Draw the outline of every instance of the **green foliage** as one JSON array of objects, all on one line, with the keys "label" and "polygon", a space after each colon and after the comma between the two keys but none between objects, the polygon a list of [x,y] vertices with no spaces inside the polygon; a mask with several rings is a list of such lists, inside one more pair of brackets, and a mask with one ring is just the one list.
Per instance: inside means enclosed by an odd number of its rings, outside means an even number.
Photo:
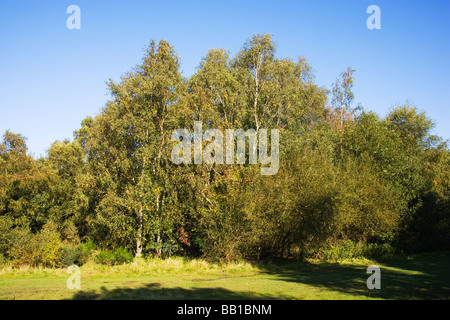
[{"label": "green foliage", "polygon": [[62,244],[59,233],[57,230],[57,226],[52,222],[48,222],[37,235],[34,236],[33,240],[36,250],[34,253],[38,263],[47,266],[52,266],[54,267],[59,257],[59,250]]},{"label": "green foliage", "polygon": [[134,259],[133,255],[130,251],[125,248],[119,247],[121,248],[117,248],[113,253],[113,260],[114,264],[123,264],[130,263]]},{"label": "green foliage", "polygon": [[[213,49],[206,53],[194,75],[187,79],[181,76],[179,59],[173,47],[166,41],[151,41],[140,64],[116,81],[107,82],[111,97],[98,116],[85,118],[72,141],[57,141],[51,145],[46,158],[36,159],[28,155],[25,136],[6,131],[0,144],[0,256],[16,265],[27,264],[53,266],[85,263],[99,247],[96,262],[112,265],[129,262],[136,256],[169,257],[176,254],[222,260],[249,258],[295,258],[348,259],[363,256],[389,255],[398,250],[426,250],[450,247],[450,157],[447,142],[431,134],[433,122],[409,103],[396,107],[384,118],[353,105],[353,68],[344,71],[329,90],[315,84],[312,69],[304,56],[294,60],[276,58],[276,44],[270,35],[254,34],[233,58],[226,49]],[[221,165],[217,164],[175,165],[171,159],[171,151],[176,142],[171,140],[172,130],[180,128],[192,129],[195,120],[202,121],[204,129],[278,129],[280,133],[280,168],[275,176],[261,176],[259,165]],[[246,144],[246,160],[250,156]]]},{"label": "green foliage", "polygon": [[14,239],[12,238],[13,230],[12,232],[13,227],[13,223],[11,218],[3,216],[1,216],[0,219],[0,254],[4,257],[8,256],[9,252],[11,248],[14,243]]},{"label": "green foliage", "polygon": [[374,243],[356,242],[349,240],[341,240],[336,242],[327,244],[317,249],[310,249],[305,256],[306,259],[326,261],[342,261],[347,260],[370,259],[390,259],[398,252],[390,243]]},{"label": "green foliage", "polygon": [[38,232],[48,220],[49,211],[51,207],[51,186],[57,182],[57,177],[52,169],[45,165],[45,162],[39,160],[37,161],[27,154],[26,139],[20,135],[6,131],[3,137],[3,143],[0,144],[0,216],[5,216],[11,219],[14,225],[29,228],[34,232]]},{"label": "green foliage", "polygon": [[82,247],[84,251],[85,251],[90,254],[91,254],[94,249],[95,249],[95,245],[92,240],[93,239],[90,239],[86,242],[81,244]]},{"label": "green foliage", "polygon": [[80,244],[81,245],[63,245],[60,249],[59,260],[59,264],[65,267],[69,266],[74,264],[78,266],[81,266],[86,263],[90,256],[90,251],[86,249],[86,247]]},{"label": "green foliage", "polygon": [[118,265],[128,263],[132,261],[134,257],[133,256],[131,252],[125,248],[120,247],[113,251],[107,250],[100,250],[96,257],[96,262],[101,264],[110,265]]},{"label": "green foliage", "polygon": [[401,253],[401,251],[400,251],[394,247],[389,243],[369,243],[371,244],[367,244],[365,248],[363,253],[364,257],[376,259],[388,259],[392,258],[395,254]]},{"label": "green foliage", "polygon": [[13,241],[13,245],[10,252],[10,256],[14,265],[19,266],[23,265],[44,266],[48,266],[55,267],[60,258],[60,249],[62,245],[59,234],[54,223],[50,222],[44,225],[41,231],[36,234],[32,234],[29,230],[21,228],[14,229],[12,233]]},{"label": "green foliage", "polygon": [[8,261],[8,259],[2,254],[0,254],[0,268],[2,268],[7,265]]},{"label": "green foliage", "polygon": [[112,265],[113,263],[113,255],[110,251],[100,250],[100,252],[96,255],[95,260],[98,263],[108,265]]},{"label": "green foliage", "polygon": [[13,265],[17,266],[26,265],[36,265],[37,262],[33,253],[34,248],[33,241],[33,236],[28,229],[20,228],[15,228],[11,235],[11,240],[13,244],[9,252],[9,255],[12,260]]},{"label": "green foliage", "polygon": [[319,248],[309,250],[309,252],[304,257],[308,259],[330,261],[337,261],[357,259],[364,257],[364,244],[360,242],[354,242],[350,240],[346,241],[341,241],[337,242],[328,244]]}]

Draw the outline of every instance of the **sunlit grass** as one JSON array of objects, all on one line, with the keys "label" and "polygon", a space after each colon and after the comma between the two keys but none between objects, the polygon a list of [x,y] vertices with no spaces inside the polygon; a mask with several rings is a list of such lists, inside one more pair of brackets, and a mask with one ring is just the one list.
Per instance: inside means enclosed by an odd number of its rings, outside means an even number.
[{"label": "sunlit grass", "polygon": [[[253,263],[242,261],[223,263],[215,263],[200,259],[189,259],[178,257],[167,259],[136,259],[127,265],[109,266],[97,264],[91,261],[81,267],[81,291],[67,289],[66,282],[69,275],[64,268],[41,268],[25,267],[17,268],[5,267],[0,270],[0,299],[296,299],[325,300],[370,299],[450,299],[450,277],[448,273],[450,265],[450,252],[439,252],[409,257],[399,257],[391,261],[382,261],[358,260],[328,263],[315,261],[303,263],[285,262],[269,263]],[[381,268],[382,290],[368,290],[366,286],[367,277],[366,268],[374,263]]]},{"label": "sunlit grass", "polygon": [[108,266],[97,264],[91,261],[82,266],[81,270],[83,274],[91,276],[103,275],[148,275],[171,274],[175,275],[184,274],[205,274],[230,273],[253,272],[259,270],[250,263],[243,261],[223,263],[212,263],[202,259],[189,259],[178,257],[166,258],[168,259],[153,258],[149,259],[137,258],[131,263],[123,265],[113,266]]}]

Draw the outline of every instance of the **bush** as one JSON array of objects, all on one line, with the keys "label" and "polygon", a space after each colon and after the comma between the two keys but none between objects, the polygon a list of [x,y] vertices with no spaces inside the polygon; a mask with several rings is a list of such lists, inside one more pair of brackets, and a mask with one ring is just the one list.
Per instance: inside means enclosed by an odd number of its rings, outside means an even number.
[{"label": "bush", "polygon": [[11,238],[12,246],[10,250],[9,255],[12,260],[12,263],[14,266],[29,265],[35,264],[34,250],[33,245],[33,235],[28,229],[22,228],[15,228],[11,233]]},{"label": "bush", "polygon": [[116,249],[113,254],[114,262],[116,264],[123,264],[132,262],[134,257],[133,256],[133,255],[128,249],[120,247],[121,248]]},{"label": "bush", "polygon": [[100,252],[96,255],[95,260],[98,263],[106,265],[112,265],[113,263],[113,256],[112,252],[104,250],[100,250]]},{"label": "bush", "polygon": [[133,255],[128,249],[120,247],[120,248],[116,249],[114,252],[106,250],[101,250],[96,257],[96,262],[101,264],[112,265],[116,265],[128,263],[132,261],[133,261]]},{"label": "bush", "polygon": [[59,264],[66,267],[74,264],[78,266],[80,266],[87,262],[88,258],[89,258],[90,252],[82,245],[64,245],[60,250],[60,255]]},{"label": "bush", "polygon": [[35,263],[40,264],[44,266],[52,266],[54,267],[59,259],[59,255],[62,244],[56,225],[51,222],[46,223],[42,229],[33,239],[34,244],[36,249],[36,259]]},{"label": "bush", "polygon": [[348,240],[341,240],[318,249],[310,250],[306,258],[308,258],[326,261],[337,261],[349,259],[368,258],[368,259],[377,258],[391,258],[396,253],[394,248],[388,243],[370,243],[356,242]]},{"label": "bush", "polygon": [[2,255],[6,257],[12,246],[12,234],[13,224],[12,219],[3,216],[1,217],[0,218],[0,255]]},{"label": "bush", "polygon": [[311,250],[307,257],[314,259],[328,261],[336,261],[350,259],[359,258],[363,258],[363,249],[364,245],[359,242],[347,241],[341,240],[343,241],[338,241],[333,244],[330,244],[319,249]]},{"label": "bush", "polygon": [[84,243],[81,244],[81,245],[85,251],[89,253],[89,256],[94,249],[95,249],[95,245],[91,239],[88,242]]},{"label": "bush", "polygon": [[54,223],[49,222],[45,224],[40,232],[34,235],[27,229],[14,229],[11,234],[13,246],[12,246],[10,254],[14,265],[50,266],[54,267],[60,259],[60,249],[62,245],[59,234]]},{"label": "bush", "polygon": [[364,256],[367,258],[392,258],[393,256],[396,252],[395,248],[393,247],[388,243],[384,243],[380,244],[376,243],[371,243],[373,244],[367,244],[365,248],[364,249]]},{"label": "bush", "polygon": [[8,264],[8,260],[4,255],[0,253],[0,268],[1,268],[7,265]]}]

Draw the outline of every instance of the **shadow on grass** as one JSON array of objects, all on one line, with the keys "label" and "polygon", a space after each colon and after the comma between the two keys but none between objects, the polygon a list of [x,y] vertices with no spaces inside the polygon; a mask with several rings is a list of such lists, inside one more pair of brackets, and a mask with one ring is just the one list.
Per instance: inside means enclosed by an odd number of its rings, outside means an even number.
[{"label": "shadow on grass", "polygon": [[366,282],[370,274],[366,273],[367,267],[370,266],[333,263],[292,263],[257,265],[266,272],[273,275],[280,280],[305,284],[337,292],[353,295],[355,299],[366,297],[399,300],[430,300],[439,299],[446,300],[450,299],[450,251],[408,257],[404,257],[386,261],[380,261],[372,264],[379,265],[381,272],[381,289],[368,290]]},{"label": "shadow on grass", "polygon": [[76,300],[207,300],[211,299],[232,300],[254,300],[258,299],[271,300],[281,299],[278,297],[250,292],[249,293],[235,292],[222,288],[195,288],[191,289],[179,288],[164,288],[158,283],[150,283],[142,286],[132,288],[130,287],[125,287],[110,289],[103,287],[100,288],[100,292],[97,290],[80,291],[74,294],[73,299]]},{"label": "shadow on grass", "polygon": [[[354,264],[324,263],[302,263],[288,262],[266,263],[255,263],[262,273],[269,276],[270,281],[279,281],[279,287],[283,288],[283,282],[303,284],[324,290],[324,299],[331,299],[343,297],[338,293],[348,294],[353,299],[375,298],[399,300],[409,300],[413,299],[428,300],[439,299],[446,300],[450,299],[450,251],[408,257],[403,257],[388,261],[381,261],[373,263],[379,266],[381,270],[381,290],[368,290],[366,284],[367,278],[371,275],[366,273],[368,265]],[[149,299],[160,300],[206,300],[211,299],[234,300],[242,300],[263,299],[267,300],[292,299],[292,296],[286,297],[278,295],[262,294],[255,292],[236,292],[219,287],[205,288],[167,288],[158,283],[150,283],[142,286],[131,286],[109,289],[102,287],[98,290],[86,290],[75,293],[72,299],[125,300],[145,300]]]}]

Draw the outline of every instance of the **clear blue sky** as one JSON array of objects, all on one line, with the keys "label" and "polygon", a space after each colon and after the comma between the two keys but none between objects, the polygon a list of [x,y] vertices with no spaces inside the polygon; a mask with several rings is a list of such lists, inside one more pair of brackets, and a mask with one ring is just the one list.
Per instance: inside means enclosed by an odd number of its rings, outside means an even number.
[{"label": "clear blue sky", "polygon": [[[278,58],[306,56],[315,71],[317,84],[329,88],[341,72],[351,65],[355,70],[355,102],[383,116],[396,104],[409,100],[437,123],[434,133],[446,139],[450,137],[450,1],[350,0],[267,1],[243,0],[178,1],[52,0],[40,1],[0,0],[0,134],[8,130],[26,135],[30,152],[37,156],[43,155],[54,140],[72,139],[74,131],[79,128],[83,117],[96,115],[108,99],[105,81],[111,78],[115,80],[141,61],[143,49],[151,39],[165,39],[175,47],[182,63],[183,74],[187,77],[194,73],[202,57],[212,48],[227,48],[233,56],[242,46],[246,39],[254,33],[271,33],[278,45]],[[81,30],[70,30],[66,27],[67,7],[73,3],[81,8]],[[366,27],[367,7],[374,4],[381,8],[381,30],[370,30]]]}]

